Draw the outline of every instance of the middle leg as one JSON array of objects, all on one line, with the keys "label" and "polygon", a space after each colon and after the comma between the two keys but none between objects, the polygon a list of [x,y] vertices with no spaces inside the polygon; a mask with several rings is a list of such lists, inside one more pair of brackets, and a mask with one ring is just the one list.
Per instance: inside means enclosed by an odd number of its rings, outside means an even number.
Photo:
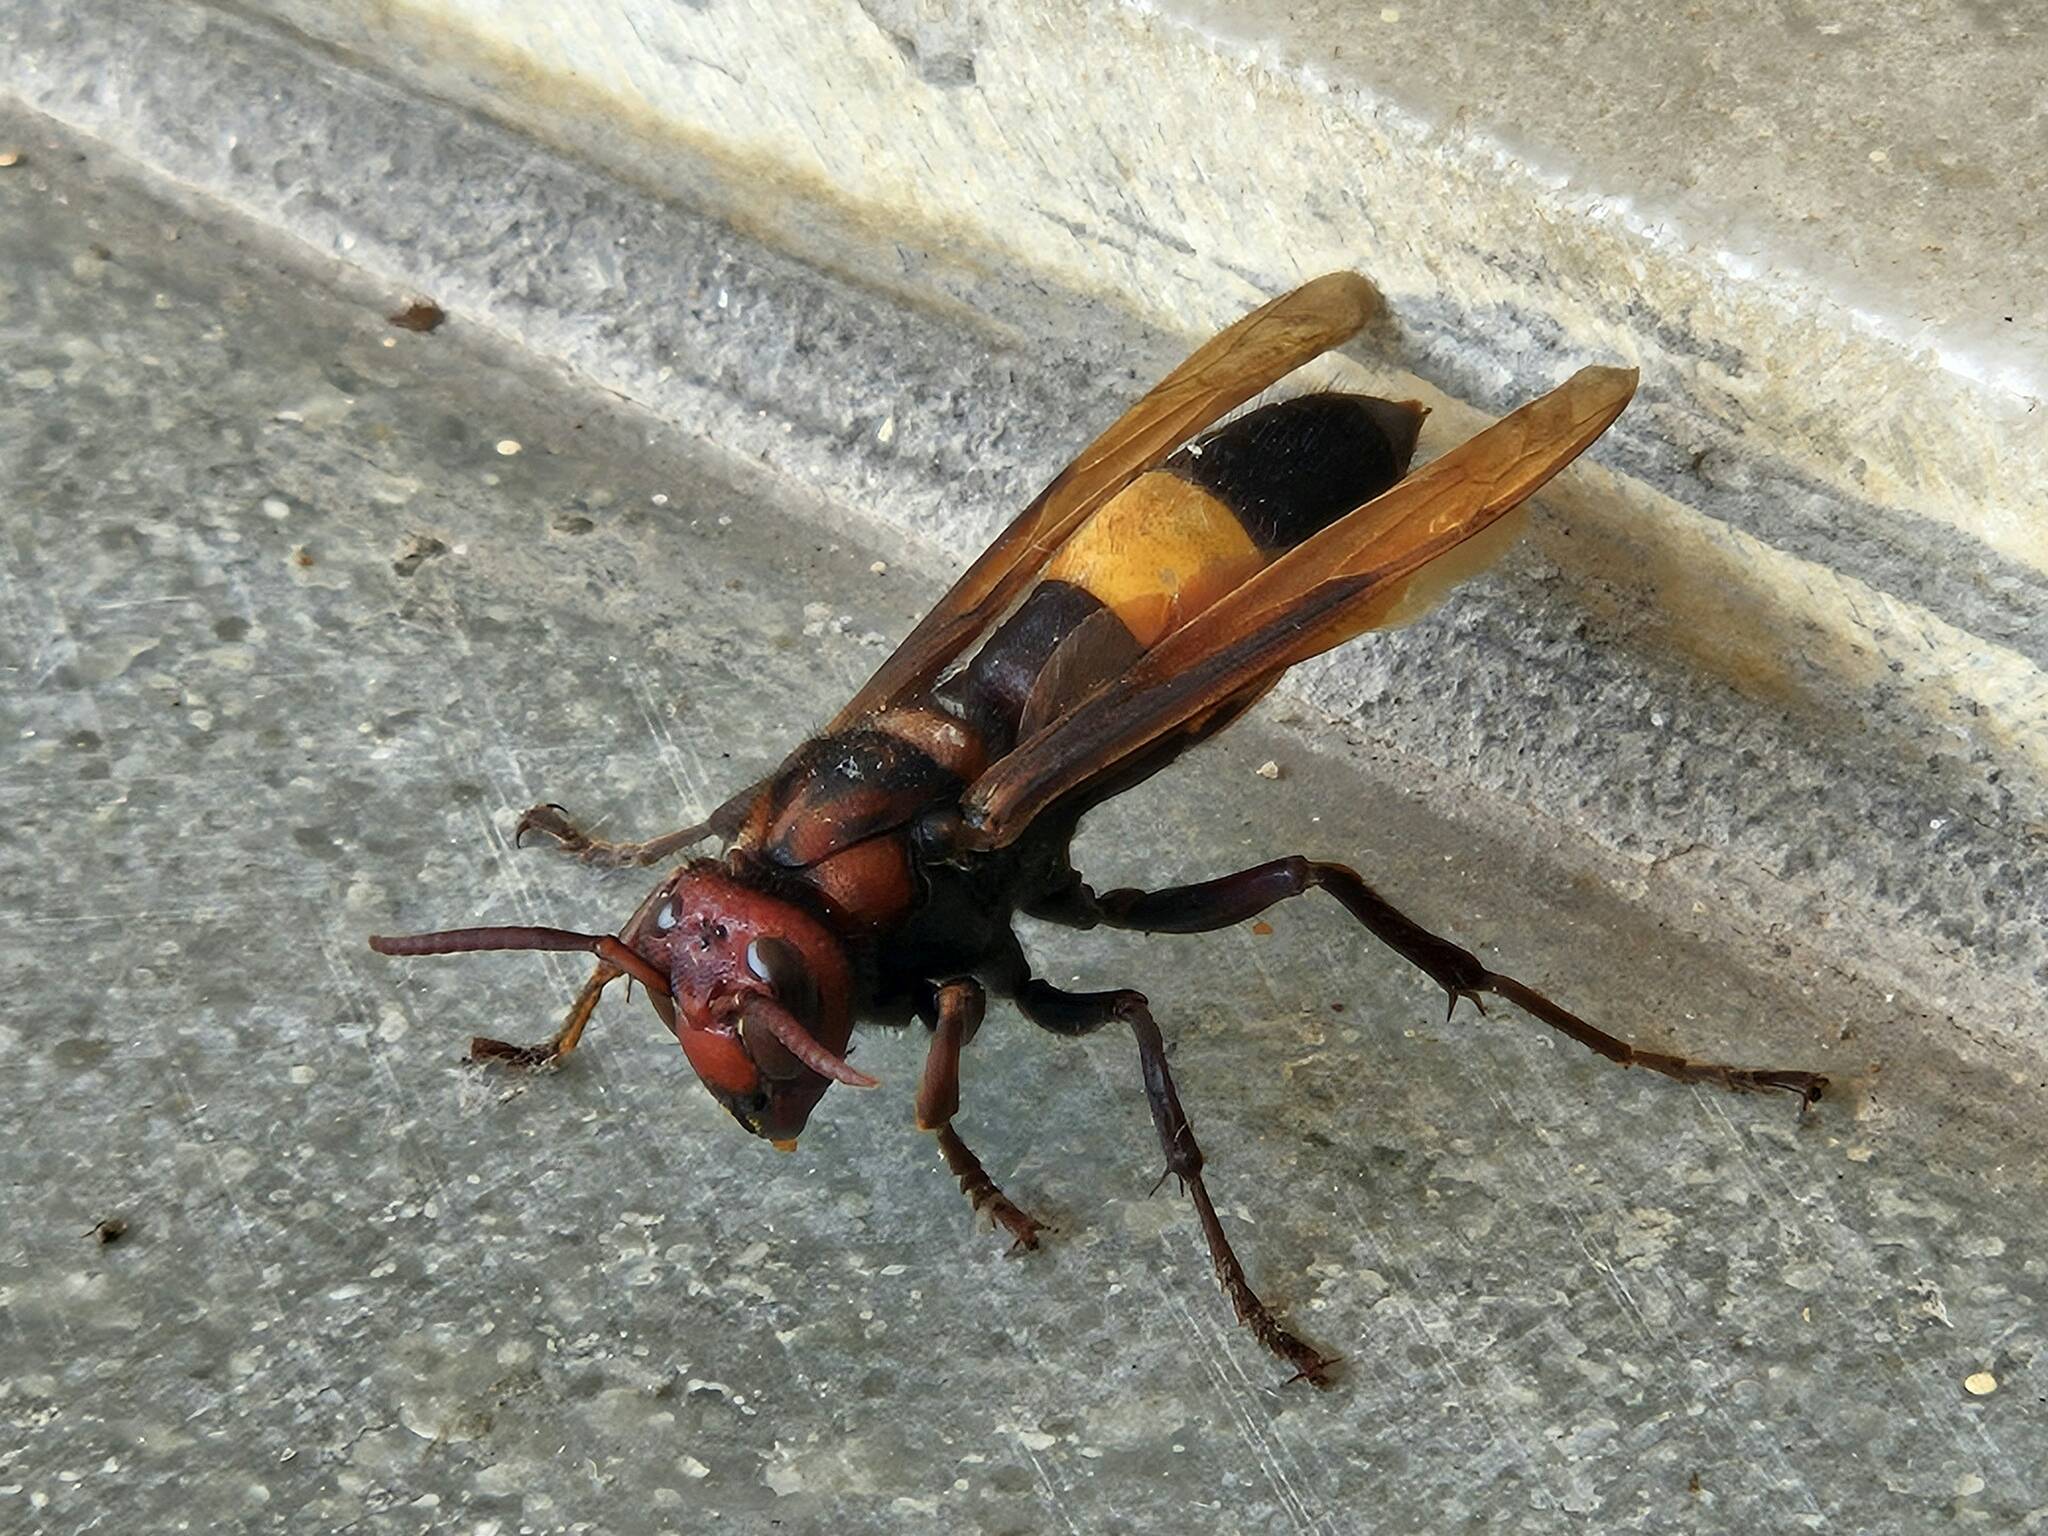
[{"label": "middle leg", "polygon": [[986,1213],[1013,1236],[1013,1249],[1037,1249],[1040,1224],[1007,1198],[951,1124],[959,1108],[960,1052],[978,1030],[985,1011],[985,995],[979,983],[965,978],[943,983],[936,989],[934,1033],[916,1103],[917,1128],[935,1133],[940,1154],[976,1213]]}]

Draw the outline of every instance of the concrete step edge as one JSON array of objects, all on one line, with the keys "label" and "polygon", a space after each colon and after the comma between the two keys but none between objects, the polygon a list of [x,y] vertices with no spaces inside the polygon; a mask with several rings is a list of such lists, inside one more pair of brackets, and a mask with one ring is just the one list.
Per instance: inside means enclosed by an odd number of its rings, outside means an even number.
[{"label": "concrete step edge", "polygon": [[[1985,649],[1981,636],[1840,569],[1771,544],[1658,490],[1660,442],[1649,425],[1617,443],[1626,478],[1591,471],[1561,483],[1532,561],[1507,581],[1527,618],[1504,623],[1466,605],[1429,627],[1314,671],[1295,693],[1331,727],[1311,733],[1439,762],[1443,777],[1590,836],[1625,861],[1668,872],[1677,855],[1705,848],[1703,893],[1723,870],[1754,870],[1740,927],[1784,935],[1910,990],[1935,1010],[2000,1022],[1965,1028],[2040,1042],[2011,1012],[2043,965],[2036,909],[2024,894],[2040,855],[2025,829],[2043,823],[2024,703],[2038,667],[2008,648],[1984,697],[1928,698],[1946,662]],[[393,282],[425,287],[454,311],[866,510],[954,556],[980,541],[1075,442],[1075,423],[1105,419],[1137,383],[1171,364],[1187,337],[1005,273],[974,282],[946,258],[906,255],[896,280],[938,305],[913,311],[784,260],[517,137],[309,55],[302,46],[240,19],[143,6],[92,34],[30,4],[12,20],[13,92],[194,189]],[[1867,753],[1843,766],[1841,720],[1751,718],[1757,695],[1718,678],[1696,699],[1698,649],[1589,672],[1616,634],[1637,646],[1646,630],[1640,592],[1609,593],[1611,636],[1584,617],[1625,559],[1691,563],[1716,552],[1731,572],[1757,562],[1780,568],[1741,597],[1776,625],[1798,622],[1787,593],[1805,587],[1830,625],[1839,603],[1875,611],[1863,633],[1905,627],[1912,646],[1938,639],[1937,661],[1903,691],[1888,683],[1890,640],[1872,643],[1846,717],[1889,688],[1897,697],[1870,719],[1890,754],[1949,723],[1931,718],[1949,703],[2006,712],[1997,740],[1947,751],[1927,784],[1889,777]],[[1346,367],[1384,388],[1416,380],[1399,359],[1366,352]],[[1838,680],[1842,634],[1815,674],[1766,680],[1805,696]],[[1480,418],[1464,401],[1434,393],[1442,431],[1459,434]],[[1534,655],[1560,613],[1582,628],[1554,656]],[[1510,724],[1490,721],[1492,683],[1538,697],[1509,701]],[[1604,554],[1583,561],[1566,541],[1603,528]],[[1028,325],[1055,339],[1045,351],[1005,349]],[[1669,721],[1691,716],[1693,749],[1671,747]],[[1458,680],[1446,697],[1431,694],[1431,675]],[[1579,763],[1585,784],[1559,783]]]}]

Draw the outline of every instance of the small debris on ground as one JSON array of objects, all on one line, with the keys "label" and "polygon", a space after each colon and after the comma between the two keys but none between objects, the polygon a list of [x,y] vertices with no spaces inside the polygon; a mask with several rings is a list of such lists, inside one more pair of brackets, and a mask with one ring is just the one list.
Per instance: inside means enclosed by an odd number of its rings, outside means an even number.
[{"label": "small debris on ground", "polygon": [[399,554],[392,562],[393,572],[402,577],[411,577],[424,562],[447,553],[449,547],[444,542],[430,536],[416,533],[409,535]]},{"label": "small debris on ground", "polygon": [[91,1228],[87,1236],[94,1239],[101,1245],[109,1245],[118,1241],[127,1233],[129,1224],[125,1218],[116,1216],[102,1219]]},{"label": "small debris on ground", "polygon": [[389,323],[400,328],[421,333],[433,332],[446,320],[447,314],[441,307],[429,300],[416,298],[403,309],[387,316]]},{"label": "small debris on ground", "polygon": [[1965,1378],[1963,1385],[1966,1391],[1972,1395],[1980,1397],[1989,1395],[1997,1390],[1998,1383],[1994,1374],[1989,1371],[1979,1371]]},{"label": "small debris on ground", "polygon": [[1276,761],[1268,760],[1255,770],[1258,775],[1269,780],[1279,780],[1282,775],[1282,769]]}]

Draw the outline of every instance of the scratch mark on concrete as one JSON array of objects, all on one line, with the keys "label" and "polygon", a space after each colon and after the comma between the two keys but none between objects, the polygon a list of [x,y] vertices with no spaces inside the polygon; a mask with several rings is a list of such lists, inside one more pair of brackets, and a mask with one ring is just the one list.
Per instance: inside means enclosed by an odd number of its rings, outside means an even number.
[{"label": "scratch mark on concrete", "polygon": [[1188,1298],[1178,1290],[1162,1284],[1156,1289],[1161,1301],[1175,1313],[1186,1336],[1198,1347],[1200,1362],[1225,1409],[1236,1423],[1239,1438],[1253,1457],[1294,1529],[1306,1536],[1331,1528],[1327,1516],[1313,1509],[1295,1479],[1310,1479],[1291,1446],[1269,1416],[1262,1421],[1257,1407],[1260,1388],[1238,1362],[1235,1350],[1250,1338],[1228,1339],[1223,1326],[1213,1319],[1198,1319],[1191,1310]]}]

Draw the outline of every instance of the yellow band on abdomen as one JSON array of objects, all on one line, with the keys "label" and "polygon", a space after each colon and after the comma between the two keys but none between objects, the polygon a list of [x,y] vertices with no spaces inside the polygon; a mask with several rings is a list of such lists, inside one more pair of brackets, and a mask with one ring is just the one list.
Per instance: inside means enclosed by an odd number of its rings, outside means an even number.
[{"label": "yellow band on abdomen", "polygon": [[1088,591],[1118,616],[1141,646],[1149,647],[1259,571],[1267,561],[1235,513],[1212,493],[1172,474],[1154,471],[1140,477],[1090,517],[1056,553],[1046,569],[1044,579],[1064,581]]}]

